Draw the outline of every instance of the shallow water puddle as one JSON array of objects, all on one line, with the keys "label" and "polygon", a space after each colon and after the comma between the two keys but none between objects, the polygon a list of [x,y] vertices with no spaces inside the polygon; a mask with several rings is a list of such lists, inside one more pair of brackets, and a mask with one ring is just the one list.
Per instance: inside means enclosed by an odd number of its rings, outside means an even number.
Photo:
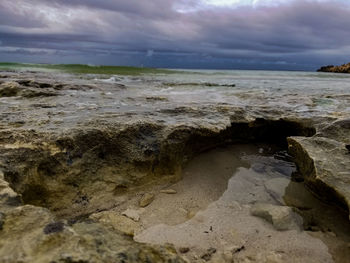
[{"label": "shallow water puddle", "polygon": [[[347,242],[350,235],[349,224],[338,211],[330,209],[327,216],[322,212],[330,207],[321,203],[306,190],[303,183],[291,182],[291,176],[295,169],[294,164],[288,161],[288,156],[282,151],[267,145],[235,145],[216,149],[202,154],[193,159],[183,170],[183,180],[167,187],[175,190],[177,194],[170,194],[158,193],[153,203],[143,210],[140,223],[142,230],[135,235],[134,240],[141,242],[159,244],[171,243],[183,251],[189,250],[184,256],[191,262],[211,261],[216,262],[272,262],[333,262],[332,255],[336,262],[348,262],[349,250]],[[287,222],[271,222],[251,214],[258,204],[269,204],[282,221],[281,211],[288,209],[287,205],[299,208],[305,220],[292,211],[288,210],[291,216]],[[337,213],[332,219],[329,215]],[[264,209],[258,213],[267,213]],[[303,231],[304,227],[311,231]],[[276,230],[281,228],[285,231]]]}]

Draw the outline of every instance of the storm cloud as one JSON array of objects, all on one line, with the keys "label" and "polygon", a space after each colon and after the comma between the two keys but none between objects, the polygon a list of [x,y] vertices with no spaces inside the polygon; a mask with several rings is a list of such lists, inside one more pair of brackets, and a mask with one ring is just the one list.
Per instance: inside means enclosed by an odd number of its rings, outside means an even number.
[{"label": "storm cloud", "polygon": [[134,0],[51,0],[1,0],[0,5],[0,61],[9,61],[56,63],[81,63],[165,67],[281,69],[305,69],[312,70],[323,64],[340,64],[350,61],[350,5],[347,1],[335,0],[282,0],[278,1],[258,0],[150,0],[146,1]]}]

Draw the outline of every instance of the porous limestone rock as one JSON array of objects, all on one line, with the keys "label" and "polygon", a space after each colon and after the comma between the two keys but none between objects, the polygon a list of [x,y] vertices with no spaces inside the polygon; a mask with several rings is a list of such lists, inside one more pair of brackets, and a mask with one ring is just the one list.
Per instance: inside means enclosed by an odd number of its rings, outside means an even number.
[{"label": "porous limestone rock", "polygon": [[[28,205],[17,207],[6,213],[2,230],[0,230],[0,262],[8,263],[25,262],[41,263],[52,262],[121,262],[170,262],[177,263],[184,262],[177,254],[174,248],[170,246],[151,246],[139,244],[135,242],[123,235],[119,231],[115,231],[109,226],[104,226],[105,221],[103,219],[104,215],[101,216],[103,223],[85,222],[77,223],[70,225],[60,221],[56,221],[53,215],[47,209]],[[112,225],[118,223],[113,216],[107,215],[107,219],[112,219]],[[134,223],[131,219],[127,219]]]},{"label": "porous limestone rock", "polygon": [[136,222],[129,218],[125,216],[117,214],[116,212],[110,211],[103,211],[105,212],[96,213],[91,215],[90,218],[99,222],[107,226],[107,227],[110,226],[116,230],[117,230],[125,234],[130,236],[134,236],[135,233],[139,227],[139,226]]},{"label": "porous limestone rock", "polygon": [[350,119],[335,122],[327,126],[312,137],[294,137],[288,138],[288,149],[290,153],[294,158],[299,170],[303,176],[310,189],[321,198],[335,203],[350,211],[350,190],[349,186],[350,180],[350,156],[345,146],[350,142]]}]

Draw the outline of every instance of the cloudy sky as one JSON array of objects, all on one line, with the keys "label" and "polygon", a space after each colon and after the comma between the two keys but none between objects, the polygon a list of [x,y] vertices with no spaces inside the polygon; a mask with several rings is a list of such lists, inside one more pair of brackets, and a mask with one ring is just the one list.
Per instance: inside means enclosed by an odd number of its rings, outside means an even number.
[{"label": "cloudy sky", "polygon": [[122,65],[183,68],[274,69],[313,70],[324,64],[338,64],[350,62],[350,0],[345,0],[0,0],[0,61],[55,63],[72,63]]}]

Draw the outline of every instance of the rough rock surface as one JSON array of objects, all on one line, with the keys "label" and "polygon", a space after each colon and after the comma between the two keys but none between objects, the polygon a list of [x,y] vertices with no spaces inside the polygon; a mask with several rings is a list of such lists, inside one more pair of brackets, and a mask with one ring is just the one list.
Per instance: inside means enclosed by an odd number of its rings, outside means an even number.
[{"label": "rough rock surface", "polygon": [[304,177],[309,187],[321,198],[336,203],[349,211],[350,209],[350,156],[345,146],[350,142],[350,119],[335,121],[322,129],[314,136],[309,138],[301,137],[294,137],[288,138],[289,147],[289,151],[293,156],[300,171]]},{"label": "rough rock surface", "polygon": [[[262,142],[285,144],[285,138],[289,136],[289,149],[310,187],[320,195],[324,195],[345,205],[349,205],[349,155],[345,145],[349,144],[348,122],[337,120],[350,118],[349,106],[350,94],[335,87],[330,93],[327,89],[313,90],[300,96],[299,91],[285,89],[277,92],[269,82],[264,89],[244,86],[245,79],[236,85],[230,82],[207,85],[169,82],[172,76],[144,76],[132,78],[121,77],[109,82],[109,76],[77,76],[55,73],[3,72],[0,84],[0,262],[183,262],[174,249],[167,246],[141,245],[119,231],[119,222],[127,220],[107,211],[126,202],[130,195],[134,195],[157,183],[178,181],[182,167],[194,156],[206,150],[231,143]],[[269,251],[254,255],[255,260],[281,257],[276,252]],[[123,231],[131,234],[133,227]],[[199,75],[200,82],[206,76]]]},{"label": "rough rock surface", "polygon": [[60,221],[56,221],[54,216],[47,209],[28,205],[14,207],[5,213],[5,218],[0,235],[0,261],[5,263],[22,262],[126,262],[184,262],[176,255],[176,251],[170,247],[154,247],[138,244],[131,240],[124,237],[121,233],[101,224],[93,222],[85,222],[77,223],[72,226],[66,223]]},{"label": "rough rock surface", "polygon": [[134,236],[135,233],[139,227],[139,225],[134,221],[126,216],[120,215],[112,211],[104,211],[106,212],[95,213],[88,217],[101,223],[107,225],[105,226],[110,226],[116,230],[117,230],[129,236]]}]

